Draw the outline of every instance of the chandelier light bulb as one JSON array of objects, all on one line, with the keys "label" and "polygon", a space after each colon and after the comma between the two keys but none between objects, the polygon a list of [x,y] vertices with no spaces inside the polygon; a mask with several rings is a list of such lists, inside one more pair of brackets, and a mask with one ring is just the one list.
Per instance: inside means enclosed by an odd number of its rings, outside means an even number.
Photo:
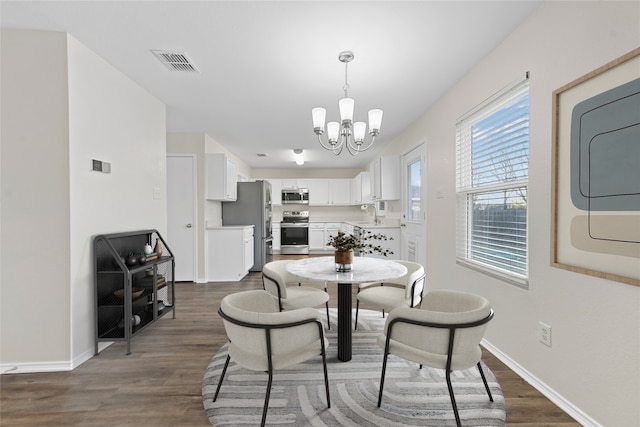
[{"label": "chandelier light bulb", "polygon": [[366,123],[362,122],[358,122],[354,123],[354,139],[356,143],[357,144],[361,144],[364,140],[366,129]]},{"label": "chandelier light bulb", "polygon": [[351,98],[343,98],[339,100],[339,108],[341,120],[342,123],[349,122],[350,124],[353,120],[354,109],[354,105],[355,101]]},{"label": "chandelier light bulb", "polygon": [[380,130],[382,120],[383,112],[381,109],[373,109],[368,112],[370,134],[375,135],[372,133],[378,134]]},{"label": "chandelier light bulb", "polygon": [[317,107],[312,109],[312,117],[314,130],[317,132],[318,128],[321,132],[324,132],[324,128],[326,115],[326,109],[321,107]]},{"label": "chandelier light bulb", "polygon": [[340,124],[337,122],[331,122],[327,123],[327,135],[329,142],[333,144],[337,143],[338,138],[340,133]]}]

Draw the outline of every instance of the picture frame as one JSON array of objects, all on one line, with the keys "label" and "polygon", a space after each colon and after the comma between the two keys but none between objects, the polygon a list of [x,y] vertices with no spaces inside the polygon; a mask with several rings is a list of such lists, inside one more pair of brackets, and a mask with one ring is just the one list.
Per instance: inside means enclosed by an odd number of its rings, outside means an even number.
[{"label": "picture frame", "polygon": [[640,287],[640,47],[553,91],[552,131],[551,266]]}]

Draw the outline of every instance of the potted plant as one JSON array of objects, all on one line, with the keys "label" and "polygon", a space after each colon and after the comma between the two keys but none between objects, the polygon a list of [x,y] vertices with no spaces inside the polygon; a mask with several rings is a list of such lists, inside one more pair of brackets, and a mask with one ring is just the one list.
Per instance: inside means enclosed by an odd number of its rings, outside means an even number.
[{"label": "potted plant", "polygon": [[331,235],[327,244],[335,249],[334,257],[337,271],[349,271],[353,262],[354,249],[359,249],[361,254],[371,254],[377,252],[384,256],[394,253],[388,249],[383,248],[379,245],[370,242],[375,240],[380,241],[393,240],[393,237],[388,237],[382,234],[376,233],[369,231],[364,231],[359,237],[339,231],[336,235]]}]

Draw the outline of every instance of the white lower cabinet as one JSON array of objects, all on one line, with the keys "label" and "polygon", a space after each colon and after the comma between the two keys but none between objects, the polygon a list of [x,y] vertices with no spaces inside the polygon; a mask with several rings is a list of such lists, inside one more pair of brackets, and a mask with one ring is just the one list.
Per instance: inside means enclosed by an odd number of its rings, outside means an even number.
[{"label": "white lower cabinet", "polygon": [[324,250],[329,251],[336,251],[334,250],[336,249],[331,246],[326,244],[329,240],[330,236],[335,236],[340,230],[341,232],[341,223],[325,223],[325,243]]},{"label": "white lower cabinet", "polygon": [[206,234],[206,252],[207,281],[238,281],[248,274],[249,269],[253,267],[254,261],[254,226],[226,226],[207,229]]},{"label": "white lower cabinet", "polygon": [[336,235],[342,229],[342,223],[310,223],[309,228],[309,250],[316,253],[321,253],[329,251],[332,252],[336,250],[327,244],[331,235]]},{"label": "white lower cabinet", "polygon": [[309,251],[323,251],[325,248],[325,238],[324,231],[325,223],[310,223],[309,228]]}]

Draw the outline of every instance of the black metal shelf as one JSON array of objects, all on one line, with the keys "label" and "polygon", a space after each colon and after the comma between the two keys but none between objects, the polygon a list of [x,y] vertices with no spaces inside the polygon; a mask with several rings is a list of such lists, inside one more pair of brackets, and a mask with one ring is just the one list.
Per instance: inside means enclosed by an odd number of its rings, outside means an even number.
[{"label": "black metal shelf", "polygon": [[[165,241],[156,229],[99,235],[94,237],[95,283],[95,354],[98,354],[98,342],[127,341],[127,354],[131,354],[130,341],[135,335],[171,311],[175,319],[175,262],[173,254]],[[153,245],[156,241],[162,250],[162,255],[155,259],[129,266],[125,263],[123,257],[132,253],[137,256],[142,253],[146,244]],[[132,288],[144,288],[143,293],[136,298],[132,298]],[[125,289],[125,296],[120,299],[113,292]],[[139,325],[134,325],[134,315],[138,315],[141,321]]]}]

